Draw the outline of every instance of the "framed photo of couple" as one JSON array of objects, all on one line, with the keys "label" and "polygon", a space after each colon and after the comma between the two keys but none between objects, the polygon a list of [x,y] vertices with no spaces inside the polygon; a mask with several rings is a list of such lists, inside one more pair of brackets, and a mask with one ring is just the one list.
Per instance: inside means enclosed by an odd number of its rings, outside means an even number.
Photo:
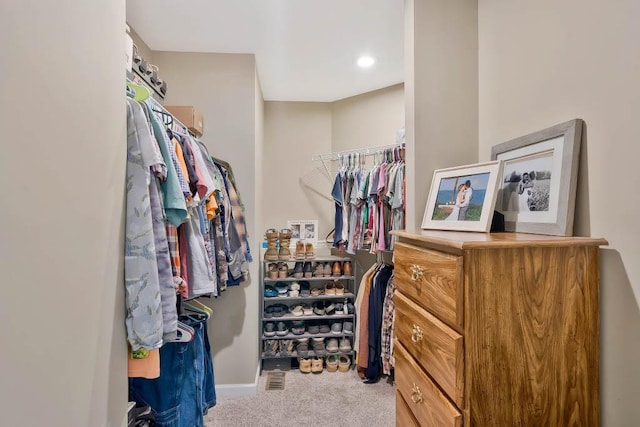
[{"label": "framed photo of couple", "polygon": [[488,232],[491,226],[502,165],[500,161],[489,162],[437,170],[435,170],[430,191],[422,223],[422,229],[434,229],[468,231]]},{"label": "framed photo of couple", "polygon": [[495,209],[504,215],[505,230],[537,234],[565,236],[572,236],[579,157],[583,123],[582,119],[574,119],[497,145],[492,148],[492,159],[502,161],[503,169]]}]

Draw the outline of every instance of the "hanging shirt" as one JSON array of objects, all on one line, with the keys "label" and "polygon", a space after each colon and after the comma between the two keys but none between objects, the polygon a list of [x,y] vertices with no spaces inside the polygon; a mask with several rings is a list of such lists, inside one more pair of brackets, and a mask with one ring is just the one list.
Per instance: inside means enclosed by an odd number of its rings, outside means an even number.
[{"label": "hanging shirt", "polygon": [[135,101],[128,99],[127,104],[127,160],[125,242],[124,271],[125,277],[125,293],[127,337],[133,351],[143,348],[149,350],[158,348],[162,345],[163,327],[160,291],[149,191],[150,177],[150,167],[160,161],[153,150],[151,133],[141,106]]},{"label": "hanging shirt", "polygon": [[334,201],[335,212],[334,221],[335,226],[333,247],[338,248],[340,244],[342,238],[343,226],[342,206],[344,202],[343,200],[342,183],[342,178],[340,173],[337,173],[335,178],[334,183],[331,194]]}]

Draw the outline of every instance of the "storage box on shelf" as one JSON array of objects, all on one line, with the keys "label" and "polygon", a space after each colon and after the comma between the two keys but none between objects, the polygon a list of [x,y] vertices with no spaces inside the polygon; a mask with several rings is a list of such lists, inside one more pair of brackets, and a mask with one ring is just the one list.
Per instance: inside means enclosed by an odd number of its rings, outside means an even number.
[{"label": "storage box on shelf", "polygon": [[407,232],[394,231],[401,238],[395,247],[396,286],[395,367],[397,390],[396,416],[398,425],[476,426],[567,425],[595,426],[599,424],[598,329],[598,246],[608,243],[602,239],[545,236],[514,233],[493,234],[437,231]]},{"label": "storage box on shelf", "polygon": [[355,277],[351,258],[318,255],[312,259],[264,260],[260,302],[261,316],[261,360],[280,358],[296,358],[327,357],[335,355],[332,359],[340,358],[340,369],[353,361],[353,338],[355,327]]}]

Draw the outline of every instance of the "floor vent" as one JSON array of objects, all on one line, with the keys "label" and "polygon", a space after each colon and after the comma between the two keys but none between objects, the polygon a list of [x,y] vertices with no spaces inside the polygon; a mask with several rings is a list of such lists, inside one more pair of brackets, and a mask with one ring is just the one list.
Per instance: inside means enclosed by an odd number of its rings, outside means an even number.
[{"label": "floor vent", "polygon": [[284,390],[285,386],[285,372],[270,372],[267,374],[266,385],[266,391],[275,390]]}]

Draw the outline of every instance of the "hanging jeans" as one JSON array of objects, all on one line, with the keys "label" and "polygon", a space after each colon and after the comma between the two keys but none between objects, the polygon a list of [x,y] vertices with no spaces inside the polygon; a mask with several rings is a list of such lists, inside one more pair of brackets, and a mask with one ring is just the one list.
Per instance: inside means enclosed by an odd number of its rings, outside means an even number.
[{"label": "hanging jeans", "polygon": [[216,404],[215,382],[208,338],[206,334],[206,321],[189,316],[184,316],[179,319],[193,328],[195,332],[194,340],[186,343],[178,342],[168,342],[161,347],[160,352],[161,373],[159,378],[152,380],[140,378],[130,378],[129,383],[130,399],[140,404],[151,406],[156,418],[156,427],[204,427],[203,415]]}]

